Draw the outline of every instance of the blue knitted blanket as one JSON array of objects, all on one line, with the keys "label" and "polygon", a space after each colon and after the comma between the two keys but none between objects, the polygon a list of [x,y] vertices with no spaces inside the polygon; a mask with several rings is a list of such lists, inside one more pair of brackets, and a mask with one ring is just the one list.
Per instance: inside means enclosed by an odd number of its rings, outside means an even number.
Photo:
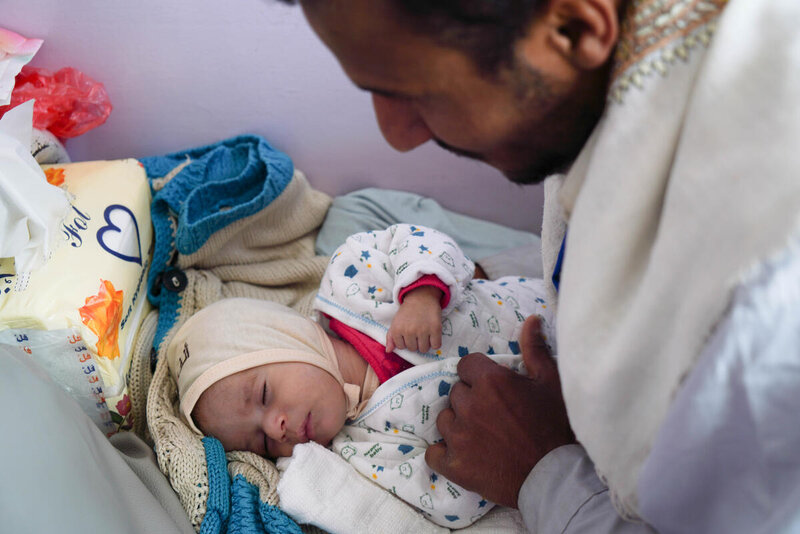
[{"label": "blue knitted blanket", "polygon": [[[141,159],[149,180],[153,196],[151,208],[155,237],[152,265],[148,277],[148,299],[160,310],[152,354],[157,354],[159,347],[178,318],[181,307],[180,272],[172,269],[171,264],[177,254],[188,255],[200,249],[215,232],[239,220],[259,212],[280,195],[292,179],[294,172],[293,164],[287,155],[272,148],[264,139],[254,136],[239,136],[214,144],[162,156]],[[260,500],[258,488],[239,474],[232,481],[228,475],[226,458],[221,444],[213,438],[204,438],[209,487],[208,501],[200,532],[204,534],[247,533],[301,533],[300,528],[278,508]],[[164,279],[169,276],[175,277],[175,287],[168,289]]]},{"label": "blue knitted blanket", "polygon": [[[174,325],[180,304],[180,292],[163,291],[163,277],[176,253],[185,255],[192,254],[202,247],[213,233],[238,220],[257,213],[280,195],[292,178],[294,170],[293,163],[287,155],[273,148],[262,138],[255,136],[238,136],[218,143],[166,155],[141,159],[151,185],[152,194],[151,213],[155,235],[152,265],[148,275],[148,298],[159,310],[159,319],[154,344],[157,350],[169,330]],[[172,176],[163,186],[164,177]]]},{"label": "blue knitted blanket", "polygon": [[253,533],[288,534],[302,534],[300,527],[278,508],[260,500],[258,487],[250,483],[242,475],[238,475],[231,481],[228,475],[225,453],[221,443],[213,438],[207,437],[202,439],[206,454],[209,478],[209,492],[206,511],[199,534],[249,534]]}]

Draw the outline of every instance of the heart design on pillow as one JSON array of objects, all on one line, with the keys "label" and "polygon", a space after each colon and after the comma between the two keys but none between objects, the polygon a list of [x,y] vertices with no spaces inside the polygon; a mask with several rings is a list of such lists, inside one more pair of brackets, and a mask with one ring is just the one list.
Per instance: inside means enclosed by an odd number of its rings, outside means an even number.
[{"label": "heart design on pillow", "polygon": [[107,207],[104,212],[104,219],[107,224],[99,229],[96,235],[98,242],[102,248],[111,254],[125,261],[142,264],[140,235],[136,218],[130,209],[122,205],[112,204]]}]

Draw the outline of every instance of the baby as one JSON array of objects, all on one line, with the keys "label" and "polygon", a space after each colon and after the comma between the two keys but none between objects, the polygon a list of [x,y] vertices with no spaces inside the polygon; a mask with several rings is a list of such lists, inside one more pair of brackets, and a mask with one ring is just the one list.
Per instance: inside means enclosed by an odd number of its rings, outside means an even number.
[{"label": "baby", "polygon": [[218,438],[226,450],[246,450],[272,458],[291,455],[294,445],[311,441],[329,445],[364,474],[427,513],[432,520],[454,529],[468,525],[492,507],[485,500],[447,481],[439,481],[443,496],[434,495],[436,475],[424,463],[424,447],[441,439],[435,428],[436,414],[446,406],[450,385],[458,379],[454,369],[459,357],[471,352],[506,354],[495,358],[512,367],[519,368],[519,337],[525,318],[533,314],[541,316],[543,332],[553,339],[542,280],[509,277],[494,281],[473,280],[474,265],[449,237],[435,230],[401,223],[386,230],[354,234],[333,254],[316,299],[319,321],[314,321],[276,303],[251,299],[223,299],[200,310],[181,327],[170,343],[167,354],[170,370],[178,385],[181,413],[192,430]]}]

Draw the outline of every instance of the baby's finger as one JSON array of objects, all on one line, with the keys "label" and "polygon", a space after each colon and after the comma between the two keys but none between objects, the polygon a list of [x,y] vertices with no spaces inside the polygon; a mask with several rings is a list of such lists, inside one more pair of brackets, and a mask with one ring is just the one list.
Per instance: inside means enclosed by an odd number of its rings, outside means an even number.
[{"label": "baby's finger", "polygon": [[423,334],[423,335],[419,336],[418,341],[418,348],[419,352],[426,353],[430,350],[430,345],[428,336]]},{"label": "baby's finger", "polygon": [[407,335],[403,337],[404,343],[407,350],[413,351],[417,351],[417,338],[413,335]]},{"label": "baby's finger", "polygon": [[395,345],[390,333],[387,333],[385,348],[386,353],[390,353],[395,351]]},{"label": "baby's finger", "polygon": [[437,350],[441,348],[442,344],[442,334],[441,329],[439,331],[432,334],[430,338],[431,340],[431,348]]}]

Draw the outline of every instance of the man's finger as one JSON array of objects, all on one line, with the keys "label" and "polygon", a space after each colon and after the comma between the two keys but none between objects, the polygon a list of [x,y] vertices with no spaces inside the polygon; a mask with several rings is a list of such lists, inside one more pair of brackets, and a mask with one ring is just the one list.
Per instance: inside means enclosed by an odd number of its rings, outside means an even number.
[{"label": "man's finger", "polygon": [[425,460],[429,467],[433,470],[440,473],[447,471],[447,445],[443,442],[431,445],[427,448],[425,454]]},{"label": "man's finger", "polygon": [[469,393],[470,387],[462,381],[452,384],[449,394],[450,409],[453,412],[454,416],[461,413],[461,409],[464,405],[466,401],[466,397]]},{"label": "man's finger", "polygon": [[457,371],[460,379],[468,385],[479,379],[496,367],[502,368],[485,355],[481,353],[471,353],[461,358],[457,366]]},{"label": "man's finger", "polygon": [[523,360],[527,369],[529,377],[539,380],[546,380],[557,377],[557,367],[550,354],[549,348],[547,347],[541,327],[541,319],[534,315],[527,317],[523,325],[520,338],[520,346],[522,353]]},{"label": "man's finger", "polygon": [[446,441],[451,434],[455,421],[455,413],[451,407],[449,407],[442,410],[437,417],[436,424],[440,434],[445,441]]}]

